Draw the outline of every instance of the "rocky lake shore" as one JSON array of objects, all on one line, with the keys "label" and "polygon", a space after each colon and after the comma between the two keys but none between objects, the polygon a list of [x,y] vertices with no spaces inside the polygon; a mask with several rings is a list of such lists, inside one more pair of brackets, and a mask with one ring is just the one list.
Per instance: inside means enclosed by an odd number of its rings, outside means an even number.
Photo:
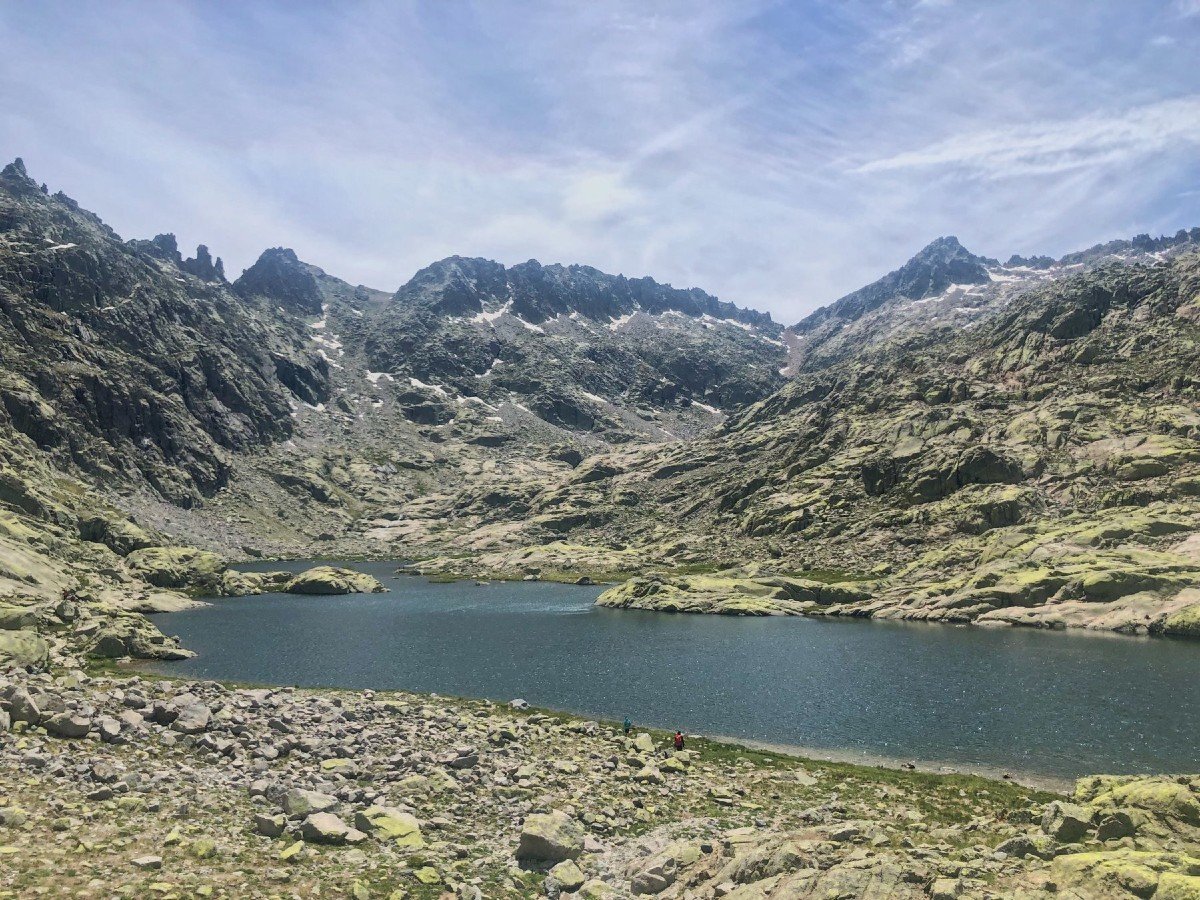
[{"label": "rocky lake shore", "polygon": [[818,897],[1152,897],[1181,900],[1200,890],[1200,777],[1082,779],[1070,798],[1005,782],[819,762],[699,739],[675,753],[666,735],[538,711],[525,706],[394,693],[255,688],[164,679],[108,666],[89,670],[77,657],[56,655],[47,672],[8,671],[0,681],[0,859],[6,874],[0,897],[426,897],[491,898],[540,896],[717,898]]},{"label": "rocky lake shore", "polygon": [[[1094,777],[1060,793],[1003,780],[816,760],[694,736],[676,753],[667,734],[533,709],[526,705],[379,691],[308,690],[189,681],[147,673],[129,655],[168,659],[189,653],[137,611],[115,610],[88,596],[24,609],[24,627],[0,632],[41,644],[31,658],[6,657],[0,678],[0,897],[196,897],[511,898],[536,896],[710,898],[973,898],[1046,897],[1185,900],[1200,891],[1200,776]],[[359,573],[324,566],[298,575],[217,572],[219,583],[343,591],[376,589]],[[138,602],[175,608],[188,597],[161,589]]]}]

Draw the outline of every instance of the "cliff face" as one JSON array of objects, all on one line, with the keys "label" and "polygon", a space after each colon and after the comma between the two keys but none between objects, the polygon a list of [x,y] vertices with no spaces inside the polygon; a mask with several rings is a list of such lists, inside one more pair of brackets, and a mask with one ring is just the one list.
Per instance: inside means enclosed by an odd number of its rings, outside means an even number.
[{"label": "cliff face", "polygon": [[267,323],[228,289],[203,247],[195,260],[181,260],[171,237],[127,244],[98,219],[61,194],[47,196],[15,163],[0,173],[0,352],[4,359],[0,406],[5,425],[27,436],[57,463],[117,488],[147,484],[172,501],[188,505],[226,485],[231,467],[230,454],[284,439],[292,433],[291,410],[296,387],[315,401],[328,394],[327,364],[305,344],[302,324],[280,318]]}]

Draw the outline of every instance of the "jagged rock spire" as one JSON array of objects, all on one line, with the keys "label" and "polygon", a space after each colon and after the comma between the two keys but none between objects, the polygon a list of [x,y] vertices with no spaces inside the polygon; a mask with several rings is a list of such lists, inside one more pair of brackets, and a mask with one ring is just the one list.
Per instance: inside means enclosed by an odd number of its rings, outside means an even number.
[{"label": "jagged rock spire", "polygon": [[225,277],[222,259],[218,257],[214,260],[207,246],[202,244],[197,246],[196,257],[183,260],[181,267],[187,272],[205,281],[224,281]]}]

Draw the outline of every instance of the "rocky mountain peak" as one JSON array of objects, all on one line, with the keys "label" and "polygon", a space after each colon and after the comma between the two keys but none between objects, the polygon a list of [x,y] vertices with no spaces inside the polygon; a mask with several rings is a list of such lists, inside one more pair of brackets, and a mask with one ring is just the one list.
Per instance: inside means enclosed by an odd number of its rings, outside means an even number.
[{"label": "rocky mountain peak", "polygon": [[953,284],[986,284],[990,279],[986,268],[997,261],[971,254],[954,236],[942,236],[929,243],[898,269],[818,310],[795,325],[794,330],[802,334],[834,320],[854,321],[893,300],[917,300],[940,293]]},{"label": "rocky mountain peak", "polygon": [[22,158],[16,157],[13,162],[5,166],[0,172],[0,177],[27,179],[29,178]]},{"label": "rocky mountain peak", "polygon": [[770,315],[722,301],[698,289],[679,289],[647,277],[637,278],[608,274],[588,265],[542,264],[534,259],[509,267],[490,260],[453,256],[434,263],[419,272],[394,295],[398,302],[421,305],[444,316],[471,316],[503,309],[535,326],[558,316],[578,315],[593,322],[606,322],[640,311],[654,316],[675,311],[697,319],[706,315],[778,331]]},{"label": "rocky mountain peak", "polygon": [[28,174],[23,159],[18,157],[0,171],[0,186],[14,195],[27,197],[36,192],[45,193],[45,186],[40,187]]},{"label": "rocky mountain peak", "polygon": [[223,262],[219,256],[214,260],[207,246],[202,244],[197,247],[196,257],[183,260],[181,268],[185,271],[205,281],[225,281]]},{"label": "rocky mountain peak", "polygon": [[320,314],[322,307],[322,297],[317,280],[310,267],[302,263],[291,248],[276,247],[265,250],[254,264],[243,272],[233,285],[235,292],[244,297],[262,297],[292,312],[302,314]]},{"label": "rocky mountain peak", "polygon": [[128,242],[135,249],[161,260],[182,268],[183,258],[179,250],[176,236],[171,233],[162,233],[149,240],[141,239],[134,239]]}]

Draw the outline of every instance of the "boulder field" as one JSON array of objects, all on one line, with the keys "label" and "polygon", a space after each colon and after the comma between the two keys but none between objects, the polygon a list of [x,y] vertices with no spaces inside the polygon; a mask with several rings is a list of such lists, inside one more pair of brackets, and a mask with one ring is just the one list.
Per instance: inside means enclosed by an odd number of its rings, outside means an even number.
[{"label": "boulder field", "polygon": [[54,654],[50,671],[7,670],[0,681],[0,897],[25,897],[52,883],[54,896],[105,897],[600,898],[935,898],[1192,898],[1200,884],[1200,777],[1089,777],[1067,795],[963,775],[937,775],[811,761],[692,738],[683,752],[671,750],[669,736],[540,712],[526,706],[388,693],[235,688],[212,682],[177,682],[111,672],[88,674],[73,657]]}]

